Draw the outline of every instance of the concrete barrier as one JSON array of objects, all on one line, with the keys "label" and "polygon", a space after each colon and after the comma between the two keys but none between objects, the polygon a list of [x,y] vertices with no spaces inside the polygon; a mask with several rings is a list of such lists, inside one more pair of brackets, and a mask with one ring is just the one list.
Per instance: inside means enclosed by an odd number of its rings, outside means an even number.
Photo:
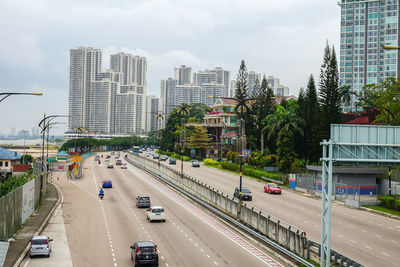
[{"label": "concrete barrier", "polygon": [[306,235],[304,231],[281,220],[265,212],[249,206],[245,204],[242,205],[240,214],[238,214],[238,201],[227,194],[219,191],[204,183],[186,175],[181,176],[179,172],[169,167],[158,163],[143,157],[128,153],[127,158],[131,163],[151,172],[165,179],[180,188],[202,200],[212,206],[238,220],[272,240],[304,258],[306,256],[307,242]]}]

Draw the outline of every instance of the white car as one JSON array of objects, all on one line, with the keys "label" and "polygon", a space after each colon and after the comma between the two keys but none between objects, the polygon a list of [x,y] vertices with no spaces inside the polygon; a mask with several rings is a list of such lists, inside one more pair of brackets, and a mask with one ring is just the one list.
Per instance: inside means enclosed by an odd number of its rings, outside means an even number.
[{"label": "white car", "polygon": [[30,245],[29,256],[31,257],[40,255],[44,255],[48,257],[50,257],[50,254],[52,250],[51,241],[54,241],[47,236],[34,236],[31,241]]},{"label": "white car", "polygon": [[121,168],[122,169],[127,169],[127,164],[126,163],[122,163]]},{"label": "white car", "polygon": [[151,221],[149,222],[156,221],[161,221],[165,222],[166,220],[166,216],[164,212],[164,209],[160,206],[151,206],[151,207],[147,209],[147,220]]}]

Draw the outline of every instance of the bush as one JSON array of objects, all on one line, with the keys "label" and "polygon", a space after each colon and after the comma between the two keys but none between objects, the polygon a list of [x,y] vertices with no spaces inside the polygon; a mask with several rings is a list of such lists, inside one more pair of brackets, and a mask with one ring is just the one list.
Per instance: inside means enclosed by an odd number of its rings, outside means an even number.
[{"label": "bush", "polygon": [[219,162],[212,159],[205,159],[204,162],[205,165],[214,166],[219,166],[220,164]]},{"label": "bush", "polygon": [[14,190],[23,185],[34,177],[35,176],[25,175],[27,174],[20,176],[13,176],[8,179],[2,183],[0,183],[0,197],[7,195],[9,193]]},{"label": "bush", "polygon": [[236,152],[228,151],[226,155],[227,160],[229,161],[236,162],[238,157],[238,153]]},{"label": "bush", "polygon": [[225,169],[233,171],[239,171],[240,167],[239,165],[234,163],[222,162],[221,165],[222,168]]},{"label": "bush", "polygon": [[399,210],[400,212],[400,200],[393,196],[383,195],[385,196],[380,196],[379,199],[382,203],[382,206],[388,208],[388,209]]},{"label": "bush", "polygon": [[243,172],[245,175],[257,178],[263,178],[263,177],[272,179],[276,179],[278,178],[277,174],[273,173],[266,172],[261,170],[258,170],[250,169],[247,168],[243,170]]}]

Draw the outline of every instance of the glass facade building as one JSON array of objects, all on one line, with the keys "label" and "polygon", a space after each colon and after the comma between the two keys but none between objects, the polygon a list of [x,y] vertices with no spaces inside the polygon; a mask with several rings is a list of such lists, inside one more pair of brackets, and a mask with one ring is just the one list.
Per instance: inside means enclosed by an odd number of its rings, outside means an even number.
[{"label": "glass facade building", "polygon": [[[393,76],[396,77],[399,70],[399,50],[386,50],[382,49],[383,45],[399,46],[398,26],[399,24],[399,0],[344,0],[337,2],[341,8],[340,53],[340,81],[341,85],[348,85],[353,91],[358,92],[362,89],[364,85],[372,83],[380,83],[387,77]],[[343,106],[345,112],[354,109],[354,95],[352,100],[347,106]]]}]

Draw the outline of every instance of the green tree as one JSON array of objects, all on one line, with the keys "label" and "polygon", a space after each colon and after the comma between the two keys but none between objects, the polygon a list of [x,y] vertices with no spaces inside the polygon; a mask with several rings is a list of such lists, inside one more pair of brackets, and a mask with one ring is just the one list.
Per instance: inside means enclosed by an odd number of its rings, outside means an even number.
[{"label": "green tree", "polygon": [[20,164],[21,163],[25,162],[25,164],[28,164],[33,162],[33,156],[29,154],[26,154],[22,156],[21,157],[19,160]]},{"label": "green tree", "polygon": [[297,133],[303,135],[302,127],[305,121],[295,113],[295,107],[293,104],[289,110],[287,110],[282,106],[278,104],[276,112],[274,114],[268,115],[265,119],[266,124],[269,129],[268,136],[269,139],[273,138],[276,140],[278,160],[279,160],[279,167],[284,171],[289,171],[291,170],[287,167],[291,165],[295,158],[295,145],[294,134]]},{"label": "green tree", "polygon": [[339,75],[337,63],[336,55],[334,47],[330,48],[327,43],[325,50],[323,61],[321,68],[319,85],[320,89],[319,94],[321,109],[320,123],[320,127],[321,139],[328,139],[330,134],[330,125],[335,123],[339,123],[342,121],[341,100],[342,96],[341,91],[339,87]]},{"label": "green tree", "polygon": [[400,125],[400,77],[387,77],[384,81],[377,85],[373,84],[366,85],[359,96],[359,104],[357,104],[367,110],[373,108],[378,108],[380,112],[376,118],[375,122],[388,125]]},{"label": "green tree", "polygon": [[191,148],[198,149],[200,150],[200,154],[202,157],[204,148],[209,148],[211,145],[210,141],[211,143],[212,138],[207,134],[207,130],[204,127],[200,126],[196,126],[191,134],[187,140],[187,147]]}]

